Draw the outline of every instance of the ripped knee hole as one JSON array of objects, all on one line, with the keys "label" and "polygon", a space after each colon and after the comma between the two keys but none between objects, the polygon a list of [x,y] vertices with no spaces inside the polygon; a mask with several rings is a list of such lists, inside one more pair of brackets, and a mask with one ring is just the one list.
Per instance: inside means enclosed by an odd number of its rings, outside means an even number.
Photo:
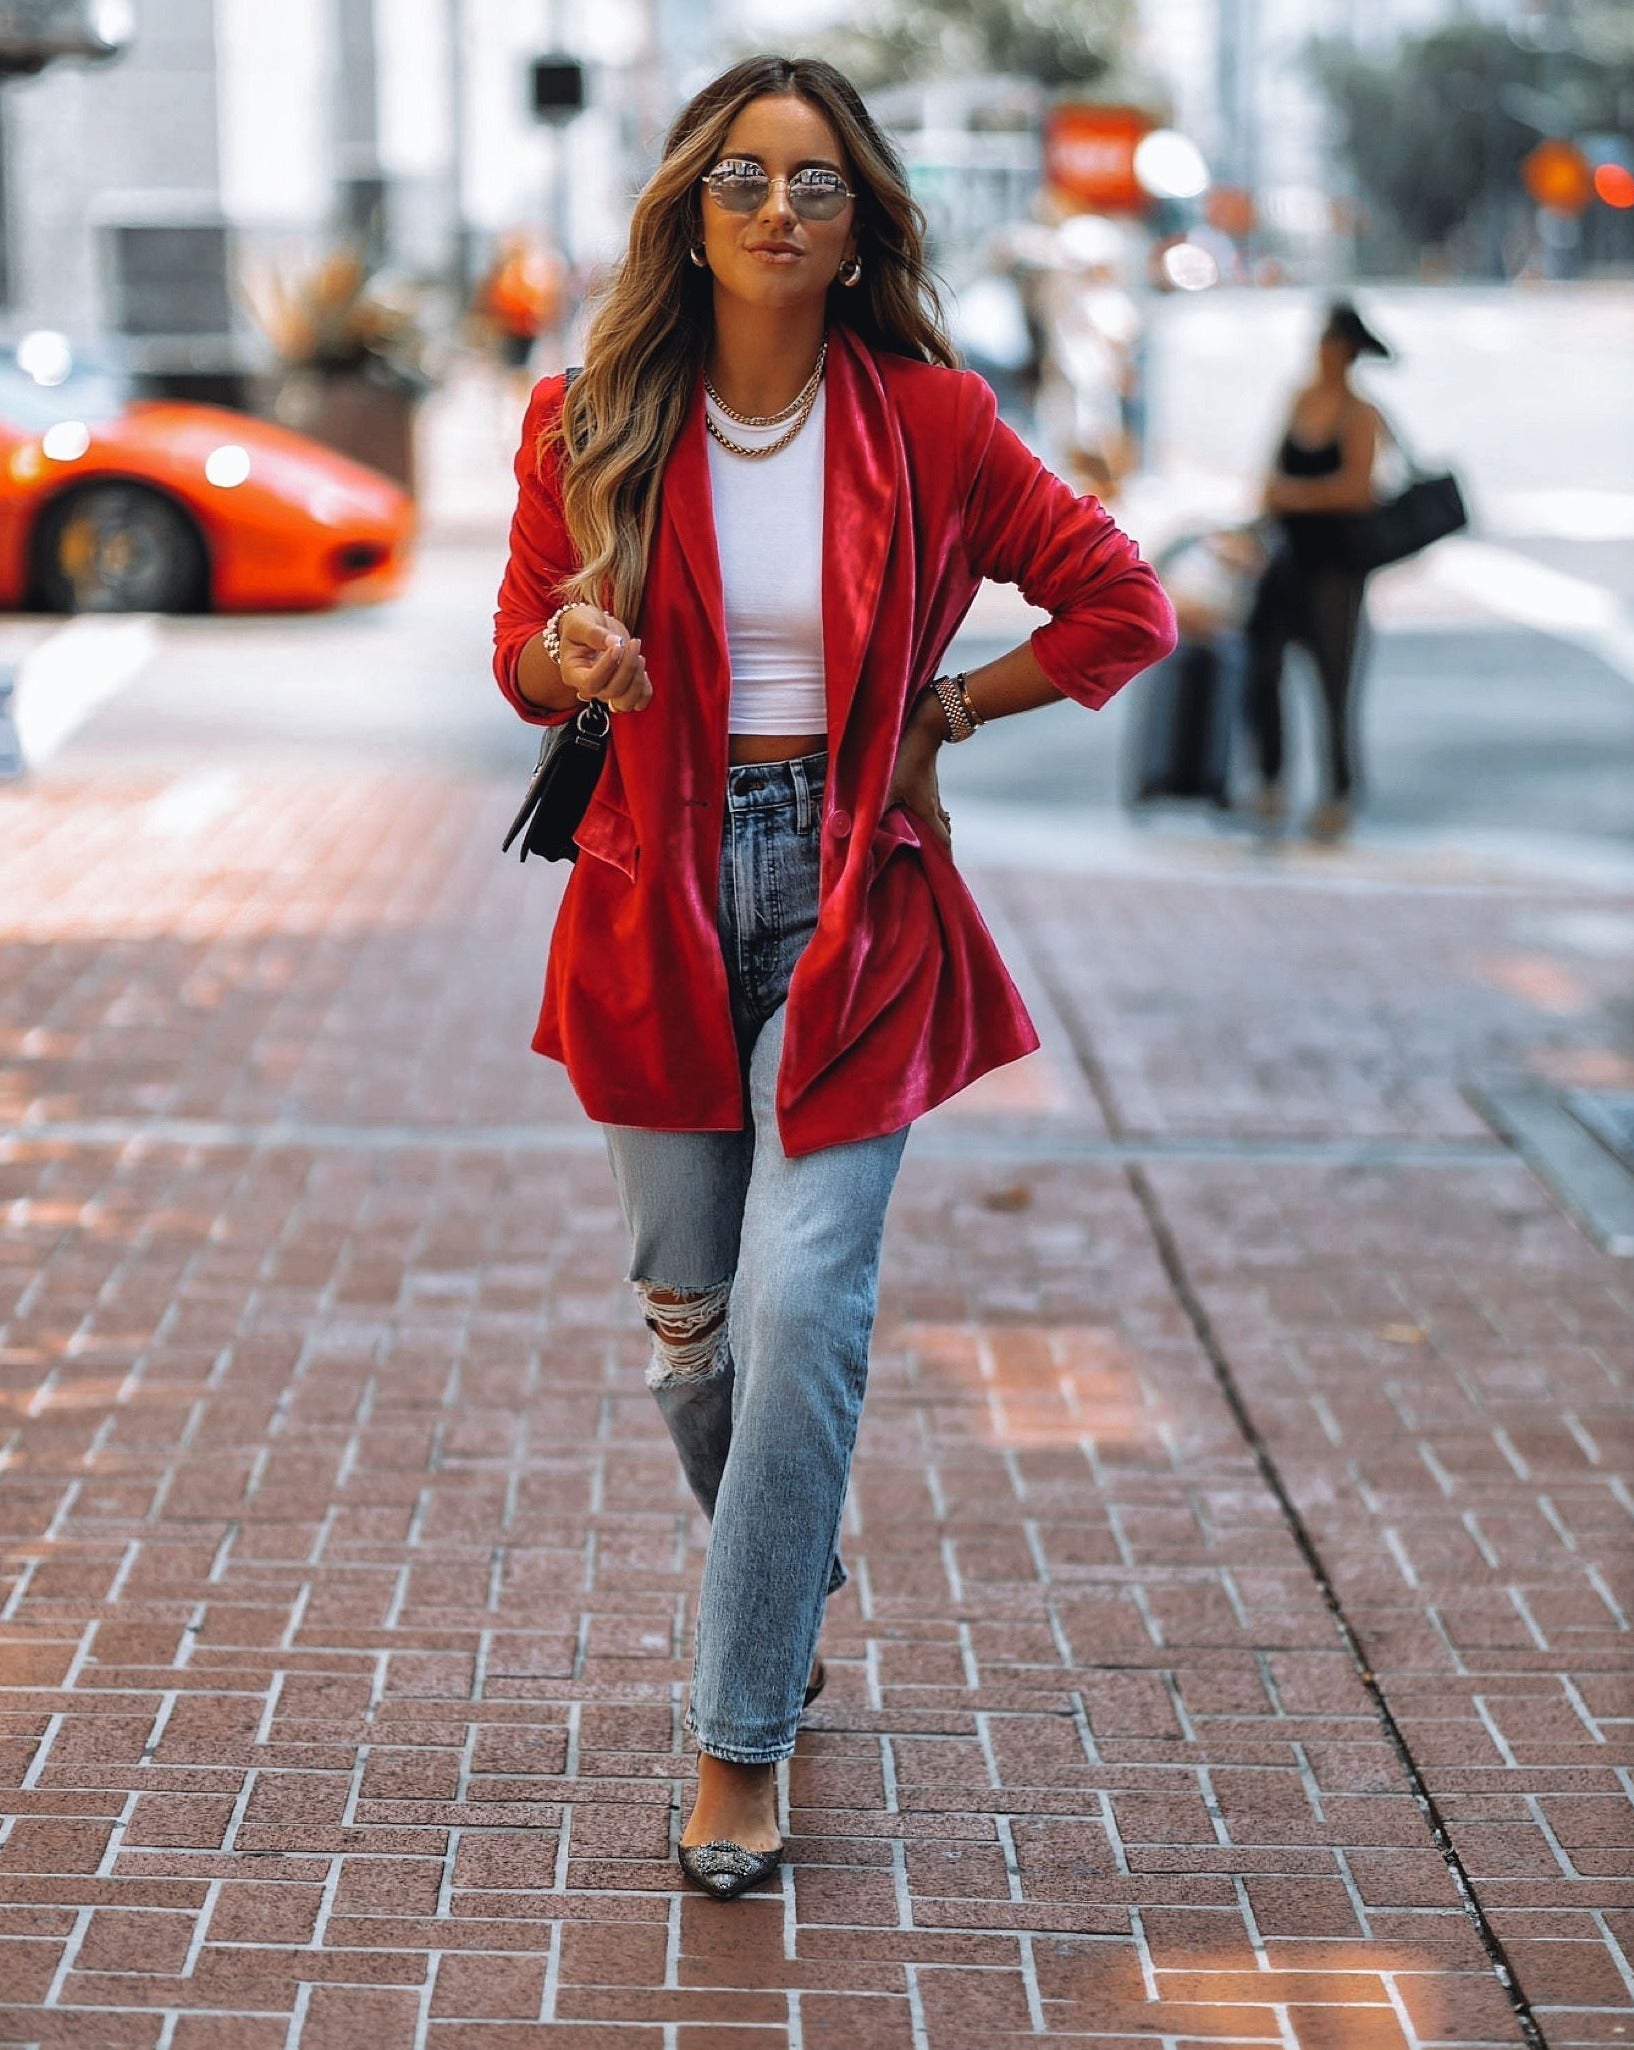
[{"label": "ripped knee hole", "polygon": [[635,1284],[644,1320],[653,1336],[654,1348],[647,1375],[648,1387],[659,1387],[674,1381],[702,1378],[717,1368],[724,1350],[726,1318],[731,1286],[727,1283],[699,1291],[673,1289],[646,1283]]}]

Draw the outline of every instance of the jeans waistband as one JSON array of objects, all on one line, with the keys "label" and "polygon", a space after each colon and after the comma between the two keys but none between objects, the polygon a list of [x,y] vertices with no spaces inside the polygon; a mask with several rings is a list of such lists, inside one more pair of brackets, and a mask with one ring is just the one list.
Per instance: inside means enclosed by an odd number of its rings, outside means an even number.
[{"label": "jeans waistband", "polygon": [[793,807],[803,828],[820,804],[828,762],[826,750],[788,760],[734,765],[728,768],[727,805],[732,812],[766,811]]}]

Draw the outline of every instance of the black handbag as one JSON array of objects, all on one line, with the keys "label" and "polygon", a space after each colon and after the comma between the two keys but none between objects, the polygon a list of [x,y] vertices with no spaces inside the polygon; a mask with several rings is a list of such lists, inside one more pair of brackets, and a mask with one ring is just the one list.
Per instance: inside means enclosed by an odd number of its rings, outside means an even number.
[{"label": "black handbag", "polygon": [[[590,803],[605,760],[611,723],[606,706],[590,700],[568,721],[545,732],[524,800],[502,843],[502,854],[521,836],[520,860],[524,862],[531,852],[547,860],[577,860],[578,850],[573,837]],[[580,372],[576,365],[565,372],[569,387]]]},{"label": "black handbag", "polygon": [[1336,551],[1342,566],[1365,574],[1411,556],[1469,525],[1468,512],[1456,477],[1449,472],[1427,473],[1419,468],[1388,422],[1385,429],[1407,461],[1410,480],[1398,495],[1365,513],[1345,518]]},{"label": "black handbag", "polygon": [[532,852],[547,860],[576,860],[578,851],[574,837],[594,793],[606,757],[611,721],[606,705],[594,700],[585,703],[572,719],[545,732],[531,780],[521,806],[502,843],[502,854],[521,836],[521,862]]}]

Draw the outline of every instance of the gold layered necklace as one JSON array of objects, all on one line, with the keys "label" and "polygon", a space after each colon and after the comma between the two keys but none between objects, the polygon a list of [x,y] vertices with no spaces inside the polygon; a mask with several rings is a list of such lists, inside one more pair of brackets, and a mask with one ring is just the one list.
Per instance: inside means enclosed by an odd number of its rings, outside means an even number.
[{"label": "gold layered necklace", "polygon": [[[826,361],[827,343],[825,338],[810,377],[792,402],[778,413],[762,416],[744,415],[727,406],[706,376],[704,381],[706,397],[706,425],[712,438],[731,454],[751,460],[770,457],[789,445],[804,428],[812,414],[820,391]],[[763,430],[791,422],[785,433],[765,445],[749,446],[731,439],[713,416],[710,407],[739,426]]]}]

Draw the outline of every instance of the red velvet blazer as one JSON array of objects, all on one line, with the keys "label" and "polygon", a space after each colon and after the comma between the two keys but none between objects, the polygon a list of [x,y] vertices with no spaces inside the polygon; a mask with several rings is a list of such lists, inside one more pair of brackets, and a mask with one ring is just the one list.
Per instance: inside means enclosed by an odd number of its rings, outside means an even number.
[{"label": "red velvet blazer", "polygon": [[[792,975],[777,1101],[781,1137],[790,1155],[898,1129],[991,1069],[1033,1050],[1038,1038],[952,858],[886,795],[908,709],[933,676],[983,577],[1015,584],[1052,618],[1031,637],[1038,662],[1061,692],[1093,708],[1173,646],[1173,614],[1153,573],[1097,501],[1076,498],[997,418],[994,396],[981,378],[870,350],[837,328],[828,355],[822,596],[829,742],[817,930]],[[654,699],[643,712],[614,719],[608,763],[577,837],[581,851],[557,917],[534,1049],[564,1062],[586,1112],[597,1121],[668,1130],[736,1130],[746,1114],[716,916],[728,753],[729,674],[700,385],[670,462],[638,620]],[[552,722],[517,691],[518,656],[561,603],[560,586],[575,564],[553,465],[535,460],[540,433],[562,406],[563,379],[542,380],[528,409],[517,466],[520,493],[496,621],[496,676],[525,720]]]}]

